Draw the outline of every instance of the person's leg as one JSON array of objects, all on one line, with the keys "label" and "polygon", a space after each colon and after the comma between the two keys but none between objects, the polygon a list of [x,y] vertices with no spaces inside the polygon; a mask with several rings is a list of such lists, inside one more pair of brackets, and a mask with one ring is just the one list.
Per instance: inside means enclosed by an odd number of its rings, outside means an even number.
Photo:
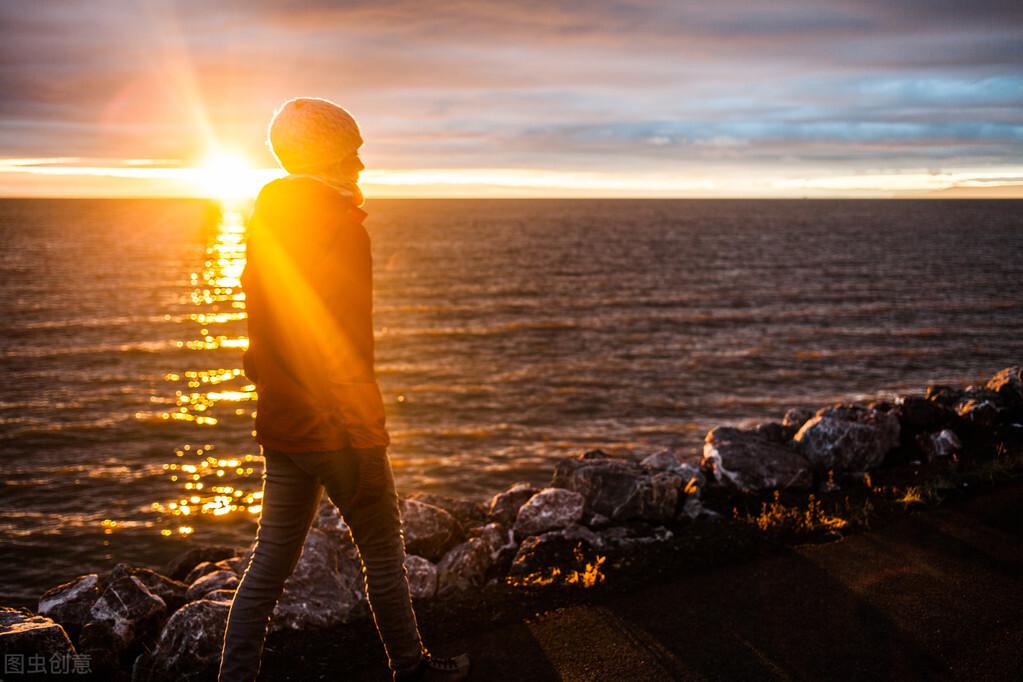
[{"label": "person's leg", "polygon": [[420,635],[412,604],[404,562],[405,548],[397,495],[386,447],[377,449],[345,450],[323,455],[318,464],[321,480],[329,496],[351,529],[353,539],[362,560],[367,598],[392,671],[412,669],[427,653]]},{"label": "person's leg", "polygon": [[318,507],[321,491],[319,482],[296,464],[287,453],[264,450],[264,464],[262,509],[253,553],[239,584],[229,612],[223,644],[219,682],[252,682],[258,674],[269,623],[286,581],[300,558],[305,539]]}]

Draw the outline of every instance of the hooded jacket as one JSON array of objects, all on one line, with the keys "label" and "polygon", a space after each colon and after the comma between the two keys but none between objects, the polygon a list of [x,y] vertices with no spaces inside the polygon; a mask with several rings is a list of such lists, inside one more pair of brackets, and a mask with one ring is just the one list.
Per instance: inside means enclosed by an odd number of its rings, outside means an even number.
[{"label": "hooded jacket", "polygon": [[248,229],[245,268],[240,279],[246,296],[249,347],[244,356],[245,374],[257,387],[256,440],[266,448],[292,452],[336,450],[347,447],[363,448],[389,446],[383,402],[375,376],[372,312],[372,261],[369,237],[362,223],[367,214],[329,184],[308,176],[289,176],[267,183],[258,195]]}]

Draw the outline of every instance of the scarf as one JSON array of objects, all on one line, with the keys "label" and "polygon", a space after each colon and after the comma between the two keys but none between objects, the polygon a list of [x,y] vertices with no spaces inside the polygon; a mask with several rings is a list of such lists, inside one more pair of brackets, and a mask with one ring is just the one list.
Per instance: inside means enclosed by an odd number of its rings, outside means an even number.
[{"label": "scarf", "polygon": [[341,178],[325,174],[291,174],[300,177],[308,177],[319,181],[331,187],[344,196],[348,197],[354,205],[360,208],[364,205],[365,199],[360,187],[356,182],[349,178]]}]

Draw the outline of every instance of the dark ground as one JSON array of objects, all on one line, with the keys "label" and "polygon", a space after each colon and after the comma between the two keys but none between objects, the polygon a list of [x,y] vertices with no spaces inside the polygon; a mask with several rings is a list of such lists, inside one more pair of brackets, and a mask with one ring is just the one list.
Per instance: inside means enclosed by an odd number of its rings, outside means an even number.
[{"label": "dark ground", "polygon": [[[761,533],[737,533],[735,522],[703,522],[665,547],[642,549],[646,566],[609,567],[606,583],[590,589],[490,587],[479,596],[444,605],[423,603],[417,607],[425,642],[436,654],[471,653],[474,680],[721,680],[798,679],[805,680],[926,679],[1023,680],[1023,482],[1016,480],[941,505],[895,516],[879,528],[822,544],[793,545],[767,541]],[[314,633],[276,633],[268,639],[261,680],[389,680],[385,660],[371,623],[364,621]]]}]

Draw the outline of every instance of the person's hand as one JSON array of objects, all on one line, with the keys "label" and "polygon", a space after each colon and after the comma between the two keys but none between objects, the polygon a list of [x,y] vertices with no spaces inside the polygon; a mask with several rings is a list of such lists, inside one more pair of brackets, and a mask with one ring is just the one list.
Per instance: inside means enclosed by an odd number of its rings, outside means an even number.
[{"label": "person's hand", "polygon": [[351,507],[361,507],[373,504],[381,498],[387,486],[387,447],[359,448],[352,448],[352,452],[357,459],[357,481],[354,494],[350,502]]}]

